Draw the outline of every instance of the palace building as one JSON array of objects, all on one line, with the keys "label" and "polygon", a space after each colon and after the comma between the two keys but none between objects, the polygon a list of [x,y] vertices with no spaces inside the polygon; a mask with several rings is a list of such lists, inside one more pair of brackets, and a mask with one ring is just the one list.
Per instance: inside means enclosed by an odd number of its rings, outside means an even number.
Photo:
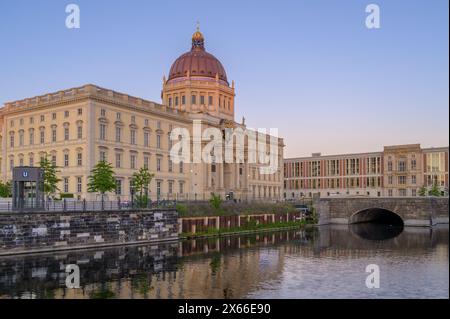
[{"label": "palace building", "polygon": [[318,196],[323,197],[345,195],[353,196],[358,195],[383,197],[410,196],[418,196],[420,187],[424,186],[429,189],[436,184],[443,192],[448,190],[448,159],[449,147],[429,148],[421,148],[419,144],[385,146],[382,152],[322,156],[319,152],[309,157],[284,159],[284,199],[291,199]]},{"label": "palace building", "polygon": [[[72,194],[78,199],[97,200],[99,195],[87,193],[88,178],[92,169],[99,161],[104,160],[112,164],[116,175],[117,189],[115,194],[108,194],[110,200],[126,200],[130,198],[133,173],[142,167],[147,167],[155,175],[151,183],[149,192],[152,199],[209,199],[212,193],[219,194],[224,198],[227,194],[238,200],[277,200],[282,198],[283,178],[282,174],[284,142],[282,138],[264,135],[269,150],[274,137],[276,142],[278,166],[275,172],[268,174],[261,173],[260,167],[264,164],[250,162],[174,163],[169,155],[173,142],[169,133],[176,128],[184,128],[193,133],[194,123],[201,123],[202,129],[217,128],[224,132],[226,128],[246,129],[245,121],[235,122],[235,91],[234,82],[229,83],[225,69],[219,60],[206,51],[204,37],[198,29],[193,35],[191,50],[183,54],[172,64],[168,77],[163,78],[162,103],[153,102],[89,84],[83,86],[7,103],[0,110],[0,176],[3,181],[11,180],[12,168],[16,166],[38,166],[41,159],[47,156],[58,168],[61,181],[58,187],[60,192]],[[245,152],[249,151],[247,142]]]}]

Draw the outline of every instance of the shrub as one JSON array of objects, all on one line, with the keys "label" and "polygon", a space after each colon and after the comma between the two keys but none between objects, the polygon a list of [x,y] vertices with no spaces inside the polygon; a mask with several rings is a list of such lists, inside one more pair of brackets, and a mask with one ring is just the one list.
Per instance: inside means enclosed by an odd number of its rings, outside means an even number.
[{"label": "shrub", "polygon": [[442,196],[442,193],[440,189],[436,183],[434,183],[430,191],[429,192],[429,196],[438,196],[436,197]]},{"label": "shrub", "polygon": [[60,196],[61,199],[68,198],[74,198],[74,194],[70,193],[61,193]]},{"label": "shrub", "polygon": [[188,209],[186,205],[179,203],[176,204],[176,209],[180,217],[183,217],[188,215]]},{"label": "shrub", "polygon": [[9,181],[5,183],[4,184],[1,180],[0,182],[0,197],[4,198],[9,197],[11,197],[12,190],[11,187],[11,182]]},{"label": "shrub", "polygon": [[210,200],[209,199],[210,204],[216,212],[219,212],[221,210],[222,200],[220,196],[221,195],[217,195],[213,193],[212,193]]}]

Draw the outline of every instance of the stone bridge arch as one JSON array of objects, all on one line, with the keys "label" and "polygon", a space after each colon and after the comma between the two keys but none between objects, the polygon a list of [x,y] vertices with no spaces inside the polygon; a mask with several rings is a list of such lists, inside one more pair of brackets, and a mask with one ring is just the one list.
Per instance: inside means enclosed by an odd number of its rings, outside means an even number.
[{"label": "stone bridge arch", "polygon": [[349,224],[353,224],[366,223],[370,222],[373,223],[390,225],[397,226],[403,226],[404,222],[402,216],[396,212],[392,209],[383,208],[379,207],[372,207],[368,208],[359,209],[349,215],[348,222]]},{"label": "stone bridge arch", "polygon": [[402,221],[404,226],[430,226],[438,224],[449,224],[449,198],[423,197],[331,197],[329,198],[317,198],[314,203],[318,217],[318,224],[349,224],[363,222],[361,220],[383,215],[381,213],[387,214],[389,212],[399,217]]}]

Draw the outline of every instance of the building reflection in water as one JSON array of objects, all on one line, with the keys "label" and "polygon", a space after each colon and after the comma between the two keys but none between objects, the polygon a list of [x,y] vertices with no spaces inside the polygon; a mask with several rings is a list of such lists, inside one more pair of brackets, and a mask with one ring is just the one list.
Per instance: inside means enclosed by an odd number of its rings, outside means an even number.
[{"label": "building reflection in water", "polygon": [[[424,250],[431,247],[438,248],[439,253],[448,260],[448,227],[433,229],[406,229],[394,238],[377,241],[367,239],[368,230],[359,231],[349,230],[348,226],[326,226],[318,228],[251,235],[192,240],[153,245],[131,246],[48,254],[0,257],[0,298],[243,298],[254,290],[270,288],[267,283],[279,281],[282,275],[286,256],[298,256],[314,258],[326,257],[353,258],[363,258],[375,254],[380,247],[391,250],[391,254],[423,254]],[[82,287],[78,289],[65,289],[65,267],[69,264],[79,264],[81,275],[80,281]]]}]

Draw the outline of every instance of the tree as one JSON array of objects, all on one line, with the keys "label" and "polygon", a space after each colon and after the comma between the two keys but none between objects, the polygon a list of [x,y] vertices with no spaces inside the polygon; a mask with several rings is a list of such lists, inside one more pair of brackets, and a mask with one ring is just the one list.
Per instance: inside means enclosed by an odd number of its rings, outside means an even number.
[{"label": "tree", "polygon": [[222,199],[221,199],[220,195],[215,195],[217,194],[212,193],[209,201],[211,206],[213,207],[216,212],[216,213],[220,212],[222,203]]},{"label": "tree", "polygon": [[147,168],[140,168],[137,172],[133,173],[132,181],[133,179],[132,185],[135,191],[140,192],[136,196],[136,201],[139,208],[143,208],[147,207],[148,203],[148,191],[149,185],[151,181],[155,174],[150,173]]},{"label": "tree", "polygon": [[419,196],[427,196],[427,188],[423,185],[419,190],[418,192]]},{"label": "tree", "polygon": [[111,164],[104,161],[100,161],[92,170],[88,180],[88,192],[97,192],[101,194],[102,210],[104,206],[104,194],[107,192],[116,190],[117,184],[114,176],[115,174]]},{"label": "tree", "polygon": [[5,183],[4,184],[1,180],[0,182],[0,197],[3,198],[11,197],[12,195],[11,187],[11,183],[12,182],[8,181]]},{"label": "tree", "polygon": [[438,197],[442,195],[441,192],[440,188],[438,187],[437,183],[434,183],[432,187],[429,192],[429,196],[436,196]]},{"label": "tree", "polygon": [[44,193],[48,196],[50,196],[60,190],[57,186],[58,182],[62,180],[61,179],[57,177],[57,173],[59,172],[53,162],[48,160],[47,156],[41,160],[40,165],[41,169],[43,169],[44,189]]}]

